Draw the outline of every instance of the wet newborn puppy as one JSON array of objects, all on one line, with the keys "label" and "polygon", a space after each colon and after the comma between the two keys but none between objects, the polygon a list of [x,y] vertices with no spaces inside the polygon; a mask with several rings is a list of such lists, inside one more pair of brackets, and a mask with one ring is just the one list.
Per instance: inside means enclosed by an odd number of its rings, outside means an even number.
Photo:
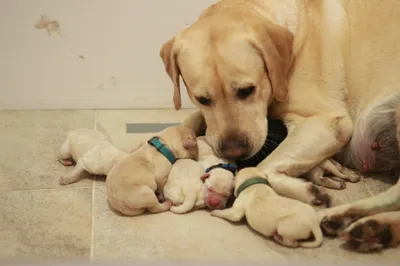
[{"label": "wet newborn puppy", "polygon": [[[268,237],[272,236],[275,241],[285,246],[292,247],[303,247],[314,248],[320,246],[323,240],[323,236],[319,224],[319,220],[316,212],[311,206],[296,200],[283,197],[276,194],[270,186],[264,174],[256,167],[243,168],[238,172],[235,181],[235,193],[236,199],[232,208],[212,211],[211,215],[232,221],[237,222],[246,217],[249,226],[263,235]],[[313,236],[315,241],[305,242],[299,240],[305,240]]]},{"label": "wet newborn puppy", "polygon": [[115,163],[116,163],[128,155],[129,154],[115,147],[111,142],[110,137],[99,131],[88,129],[76,129],[78,130],[69,131],[65,140],[60,149],[60,162],[66,166],[72,166],[76,162],[74,169],[66,175],[60,177],[59,182],[62,185],[67,185],[80,180],[84,171],[94,175],[107,175]]},{"label": "wet newborn puppy", "polygon": [[197,144],[199,149],[198,162],[190,159],[179,159],[173,166],[163,191],[165,199],[172,201],[173,205],[170,210],[175,213],[185,213],[191,210],[206,207],[213,209],[223,209],[229,197],[231,196],[234,182],[234,176],[236,172],[236,165],[230,162],[216,156],[211,148],[206,141],[204,137],[197,137]]},{"label": "wet newborn puppy", "polygon": [[198,152],[196,137],[193,131],[183,126],[172,126],[162,131],[114,166],[109,173],[107,177],[106,182],[108,197],[108,201],[111,208],[125,215],[130,216],[140,215],[147,210],[151,213],[156,213],[168,211],[172,204],[169,200],[160,204],[155,193],[161,193],[171,170],[172,166],[178,158],[197,158]]}]

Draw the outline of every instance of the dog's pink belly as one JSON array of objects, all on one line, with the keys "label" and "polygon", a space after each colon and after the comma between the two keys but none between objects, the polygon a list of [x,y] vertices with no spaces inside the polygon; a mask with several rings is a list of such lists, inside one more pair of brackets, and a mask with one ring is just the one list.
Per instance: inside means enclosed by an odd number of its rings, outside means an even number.
[{"label": "dog's pink belly", "polygon": [[[393,112],[382,112],[382,114],[370,116],[365,119],[367,123],[356,123],[351,141],[345,148],[342,153],[337,156],[336,159],[346,166],[365,173],[370,172],[387,172],[395,170],[400,166],[400,160],[399,145],[396,138],[397,132],[396,123],[392,118]],[[385,124],[381,122],[385,120]]]}]

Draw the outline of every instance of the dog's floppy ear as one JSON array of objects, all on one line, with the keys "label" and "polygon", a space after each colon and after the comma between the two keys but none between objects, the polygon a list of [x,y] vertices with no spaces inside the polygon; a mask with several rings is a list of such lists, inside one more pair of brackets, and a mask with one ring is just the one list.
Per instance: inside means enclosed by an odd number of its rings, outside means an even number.
[{"label": "dog's floppy ear", "polygon": [[181,108],[181,104],[180,81],[180,70],[176,58],[177,60],[177,52],[174,48],[175,41],[175,37],[174,37],[164,44],[162,46],[160,50],[160,56],[162,59],[167,73],[171,79],[173,83],[174,87],[174,94],[173,99],[174,105],[176,110],[179,110]]},{"label": "dog's floppy ear", "polygon": [[276,25],[270,22],[263,21],[262,23],[258,23],[255,25],[256,35],[257,35],[256,40],[251,43],[258,51],[261,55],[263,59],[270,78],[273,92],[275,98],[280,101],[286,101],[288,96],[288,77],[293,57],[292,49],[294,36],[290,31],[278,25]]}]

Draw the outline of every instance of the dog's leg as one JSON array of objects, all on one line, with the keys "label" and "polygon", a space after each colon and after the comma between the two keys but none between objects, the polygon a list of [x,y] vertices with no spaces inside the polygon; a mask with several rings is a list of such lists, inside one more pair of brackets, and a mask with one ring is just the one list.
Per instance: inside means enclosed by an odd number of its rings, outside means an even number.
[{"label": "dog's leg", "polygon": [[83,164],[81,160],[78,160],[78,161],[73,170],[65,176],[61,176],[59,179],[59,184],[62,185],[67,185],[76,182],[81,179],[81,176],[82,174],[85,170],[83,166]]},{"label": "dog's leg", "polygon": [[[285,246],[292,247],[298,247],[298,246],[310,248],[314,248],[320,246],[322,243],[323,236],[320,228],[317,222],[314,224],[315,228],[310,228],[310,223],[303,221],[299,221],[299,218],[296,216],[290,216],[279,221],[277,227],[277,231],[272,235],[274,240],[279,243]],[[314,235],[315,241],[300,242],[300,240],[305,240],[311,237]],[[309,219],[313,219],[310,216]]]},{"label": "dog's leg", "polygon": [[[119,189],[118,195],[114,196],[119,198],[115,202],[111,207],[117,210],[122,214],[126,216],[135,216],[143,214],[147,209],[149,213],[156,213],[165,212],[169,210],[172,205],[172,201],[167,201],[163,203],[159,203],[157,198],[153,189],[145,185],[138,185],[126,184]],[[156,187],[155,181],[152,186]]]},{"label": "dog's leg", "polygon": [[[383,192],[374,196],[353,203],[342,205],[331,209],[320,211],[321,225],[327,235],[338,235],[353,222],[359,218],[388,211],[400,211],[400,177],[398,181],[394,186]],[[396,109],[397,139],[398,148],[400,151],[400,105],[398,105]]]},{"label": "dog's leg", "polygon": [[228,209],[220,210],[215,210],[211,211],[211,215],[215,217],[220,217],[218,218],[226,219],[233,222],[238,222],[245,216],[244,209],[239,199],[236,199],[236,200],[232,207]]},{"label": "dog's leg", "polygon": [[172,206],[172,202],[168,201],[167,201],[163,203],[159,203],[157,199],[157,204],[156,204],[148,209],[149,213],[156,213],[165,212],[169,210],[170,210],[171,206]]},{"label": "dog's leg", "polygon": [[346,116],[313,116],[306,118],[301,118],[297,117],[287,117],[291,122],[288,127],[289,133],[286,139],[263,161],[258,166],[267,176],[273,189],[280,195],[299,200],[309,204],[320,204],[324,203],[329,206],[329,197],[325,190],[309,183],[305,183],[291,177],[298,177],[306,173],[326,159],[331,157],[339,151],[349,140],[352,134],[353,124],[350,118]]},{"label": "dog's leg", "polygon": [[396,211],[400,210],[400,179],[396,185],[383,192],[372,197],[370,197],[351,203],[320,211],[319,214],[321,221],[321,226],[325,233],[329,235],[338,235],[353,222],[362,217],[389,211]]},{"label": "dog's leg", "polygon": [[341,239],[348,241],[349,244],[359,252],[366,252],[379,250],[384,248],[397,246],[400,242],[400,211],[395,212],[386,212],[363,218],[349,226],[341,235]]},{"label": "dog's leg", "polygon": [[[314,184],[334,189],[338,189],[338,190],[346,188],[346,184],[343,180],[353,182],[357,182],[360,180],[360,176],[355,172],[349,169],[342,166],[337,162],[332,159],[327,159],[317,166],[312,169],[304,175],[308,180]],[[325,172],[329,172],[329,173],[333,174],[333,178],[324,176]]]},{"label": "dog's leg", "polygon": [[185,198],[183,203],[181,205],[177,206],[172,206],[170,209],[170,211],[177,214],[181,214],[189,212],[195,205],[196,204],[197,192],[197,191],[192,189],[188,189],[184,191]]}]

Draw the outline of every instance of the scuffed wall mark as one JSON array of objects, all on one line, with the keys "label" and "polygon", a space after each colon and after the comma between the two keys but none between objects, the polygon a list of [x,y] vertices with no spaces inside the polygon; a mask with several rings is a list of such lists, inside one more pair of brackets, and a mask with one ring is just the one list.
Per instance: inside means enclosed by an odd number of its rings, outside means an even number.
[{"label": "scuffed wall mark", "polygon": [[36,29],[45,29],[49,35],[50,36],[52,36],[52,33],[57,33],[59,36],[61,33],[61,31],[59,22],[55,20],[50,19],[47,15],[43,14],[40,16],[40,20],[34,25]]},{"label": "scuffed wall mark", "polygon": [[49,35],[50,37],[54,34],[56,34],[64,40],[64,45],[68,45],[67,49],[69,49],[72,53],[76,55],[79,60],[84,60],[86,56],[80,55],[82,54],[76,52],[76,51],[71,44],[66,36],[63,36],[66,34],[61,34],[60,23],[57,21],[50,18],[46,15],[45,14],[41,14],[40,16],[40,20],[34,25],[35,28],[39,30],[45,29]]},{"label": "scuffed wall mark", "polygon": [[105,85],[101,84],[97,86],[96,89],[98,91],[104,91],[104,86]]},{"label": "scuffed wall mark", "polygon": [[117,86],[116,79],[113,75],[111,78],[112,87],[113,85],[115,88],[116,84]]}]

